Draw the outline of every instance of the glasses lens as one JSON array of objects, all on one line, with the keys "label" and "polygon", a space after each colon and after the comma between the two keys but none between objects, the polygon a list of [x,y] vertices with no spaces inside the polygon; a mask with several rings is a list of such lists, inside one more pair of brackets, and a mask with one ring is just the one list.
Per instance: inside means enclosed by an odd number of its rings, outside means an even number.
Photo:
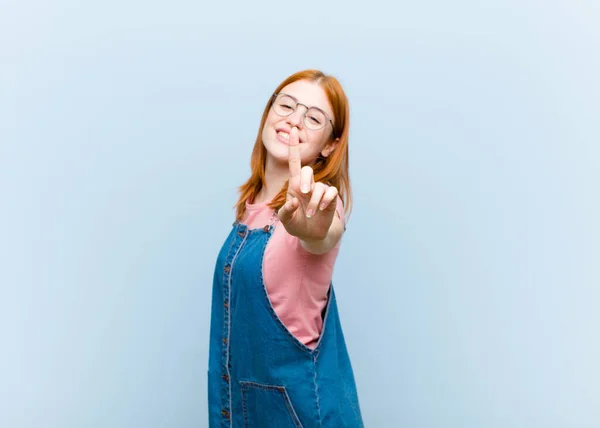
[{"label": "glasses lens", "polygon": [[273,106],[275,113],[281,116],[287,116],[291,114],[295,111],[296,107],[296,103],[291,97],[284,95],[279,95],[275,100]]},{"label": "glasses lens", "polygon": [[320,110],[315,108],[311,108],[306,112],[305,119],[305,124],[309,129],[316,130],[320,129],[324,127],[327,121],[325,114]]}]

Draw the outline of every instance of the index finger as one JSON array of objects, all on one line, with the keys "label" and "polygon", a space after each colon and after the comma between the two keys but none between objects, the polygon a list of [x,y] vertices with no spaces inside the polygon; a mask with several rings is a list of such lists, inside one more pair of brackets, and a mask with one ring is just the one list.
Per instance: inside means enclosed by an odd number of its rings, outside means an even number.
[{"label": "index finger", "polygon": [[290,133],[289,140],[289,172],[291,177],[299,176],[301,171],[301,160],[299,146],[299,142],[298,131],[297,127],[293,127]]}]

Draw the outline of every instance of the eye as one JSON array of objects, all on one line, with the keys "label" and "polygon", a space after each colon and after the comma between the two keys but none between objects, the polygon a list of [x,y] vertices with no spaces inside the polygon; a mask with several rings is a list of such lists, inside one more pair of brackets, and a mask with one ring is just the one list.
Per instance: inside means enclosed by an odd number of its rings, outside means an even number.
[{"label": "eye", "polygon": [[291,105],[284,103],[280,104],[279,103],[280,108],[282,108],[284,110],[293,110],[293,107]]},{"label": "eye", "polygon": [[309,119],[312,123],[316,125],[320,125],[322,123],[319,119],[318,117],[314,116],[309,116]]}]

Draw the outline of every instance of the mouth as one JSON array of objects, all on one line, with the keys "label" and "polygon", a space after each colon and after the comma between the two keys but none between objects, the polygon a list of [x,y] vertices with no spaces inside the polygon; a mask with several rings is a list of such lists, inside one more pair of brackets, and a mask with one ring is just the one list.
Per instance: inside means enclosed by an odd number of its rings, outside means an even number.
[{"label": "mouth", "polygon": [[[289,145],[289,136],[290,136],[289,132],[285,131],[286,130],[278,129],[280,130],[276,130],[276,133],[278,140],[285,144]],[[303,140],[299,139],[299,144],[303,142],[301,141]]]}]

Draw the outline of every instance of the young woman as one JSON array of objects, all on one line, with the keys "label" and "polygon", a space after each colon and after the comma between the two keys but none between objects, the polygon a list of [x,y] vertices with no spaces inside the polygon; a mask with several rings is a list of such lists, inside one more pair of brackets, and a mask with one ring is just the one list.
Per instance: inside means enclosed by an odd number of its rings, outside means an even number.
[{"label": "young woman", "polygon": [[345,217],[351,202],[348,159],[349,107],[345,93],[337,80],[316,70],[305,70],[290,76],[278,86],[267,102],[251,158],[251,177],[240,188],[236,221],[218,256],[213,285],[208,381],[209,419],[210,427],[255,427],[259,428],[316,427],[363,427],[353,372],[344,339],[331,280],[335,261],[345,227]]}]

